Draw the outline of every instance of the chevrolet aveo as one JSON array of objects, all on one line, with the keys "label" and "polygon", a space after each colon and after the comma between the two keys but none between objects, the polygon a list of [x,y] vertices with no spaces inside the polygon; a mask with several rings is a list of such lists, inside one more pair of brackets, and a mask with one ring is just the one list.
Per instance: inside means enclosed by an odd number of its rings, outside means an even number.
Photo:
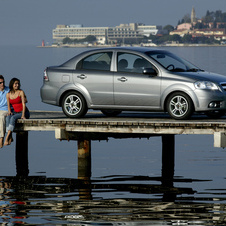
[{"label": "chevrolet aveo", "polygon": [[44,72],[44,81],[41,90],[41,98],[44,103],[61,106],[66,116],[71,117],[81,117],[85,115],[89,109],[101,110],[101,112],[107,116],[115,116],[119,114],[123,111],[163,111],[168,112],[171,117],[175,119],[187,119],[195,112],[201,112],[212,118],[218,118],[224,115],[226,110],[226,76],[207,72],[168,51],[148,48],[116,47],[114,48],[105,48],[95,49],[81,53],[59,66],[55,66],[47,67]]}]

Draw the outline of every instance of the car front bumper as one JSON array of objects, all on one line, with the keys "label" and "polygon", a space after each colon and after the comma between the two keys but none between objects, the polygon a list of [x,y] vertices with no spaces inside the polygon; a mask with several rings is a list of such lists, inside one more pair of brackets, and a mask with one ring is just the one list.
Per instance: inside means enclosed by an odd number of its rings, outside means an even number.
[{"label": "car front bumper", "polygon": [[195,111],[205,111],[222,110],[226,110],[226,93],[219,90],[195,90],[195,94],[197,101],[195,105]]}]

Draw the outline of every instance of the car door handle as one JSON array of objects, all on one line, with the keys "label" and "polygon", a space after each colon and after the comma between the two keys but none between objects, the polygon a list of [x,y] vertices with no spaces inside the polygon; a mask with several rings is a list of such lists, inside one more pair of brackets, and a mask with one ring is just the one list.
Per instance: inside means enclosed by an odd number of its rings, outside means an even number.
[{"label": "car door handle", "polygon": [[122,82],[126,82],[128,80],[124,77],[119,78],[117,79]]},{"label": "car door handle", "polygon": [[84,79],[88,77],[83,74],[79,75],[78,74],[77,78]]}]

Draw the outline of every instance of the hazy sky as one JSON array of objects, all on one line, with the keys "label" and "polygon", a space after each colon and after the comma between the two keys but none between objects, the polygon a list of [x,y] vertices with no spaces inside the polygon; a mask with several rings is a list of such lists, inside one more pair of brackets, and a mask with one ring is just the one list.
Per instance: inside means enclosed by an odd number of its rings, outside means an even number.
[{"label": "hazy sky", "polygon": [[207,10],[211,11],[222,10],[222,12],[226,12],[226,0],[0,0],[0,45],[18,44],[41,45],[42,39],[46,42],[52,43],[52,31],[56,26],[58,24],[82,24],[85,26],[116,26],[122,23],[135,23],[133,22],[143,23],[147,25],[160,25],[164,26],[168,24],[176,26],[179,20],[186,14],[190,14],[193,6],[195,7],[196,15],[199,18],[205,15]]}]

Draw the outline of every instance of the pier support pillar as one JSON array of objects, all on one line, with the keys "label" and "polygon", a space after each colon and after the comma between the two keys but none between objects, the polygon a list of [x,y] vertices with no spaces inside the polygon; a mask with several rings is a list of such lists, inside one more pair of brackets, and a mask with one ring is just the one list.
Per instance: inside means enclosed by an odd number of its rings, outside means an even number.
[{"label": "pier support pillar", "polygon": [[79,191],[79,199],[82,200],[92,200],[91,187],[91,183],[90,179],[91,175],[91,141],[89,140],[79,140],[77,141],[78,145],[78,179],[83,180],[84,186],[84,188],[80,188]]},{"label": "pier support pillar", "polygon": [[80,140],[76,141],[78,142],[78,178],[80,179],[90,178],[91,176],[91,141],[89,140]]},{"label": "pier support pillar", "polygon": [[28,176],[29,172],[28,163],[28,132],[26,131],[22,131],[24,132],[17,132],[16,135],[16,164],[17,176]]},{"label": "pier support pillar", "polygon": [[172,187],[173,185],[174,172],[175,160],[175,135],[171,134],[166,134],[168,135],[162,135],[162,185]]},{"label": "pier support pillar", "polygon": [[214,147],[218,147],[225,148],[226,146],[226,133],[224,132],[215,132],[214,135]]}]

